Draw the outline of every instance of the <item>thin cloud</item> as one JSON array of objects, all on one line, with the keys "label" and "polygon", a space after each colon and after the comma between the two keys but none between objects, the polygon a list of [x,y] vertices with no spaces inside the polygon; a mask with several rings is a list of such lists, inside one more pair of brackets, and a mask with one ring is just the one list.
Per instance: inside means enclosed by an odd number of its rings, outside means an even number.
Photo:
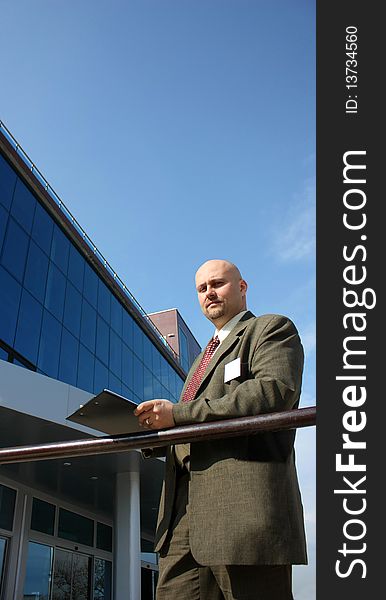
[{"label": "thin cloud", "polygon": [[295,197],[290,209],[282,217],[282,224],[276,228],[273,244],[273,252],[282,262],[299,261],[315,256],[315,182],[309,180],[305,182],[303,191],[299,195]]}]

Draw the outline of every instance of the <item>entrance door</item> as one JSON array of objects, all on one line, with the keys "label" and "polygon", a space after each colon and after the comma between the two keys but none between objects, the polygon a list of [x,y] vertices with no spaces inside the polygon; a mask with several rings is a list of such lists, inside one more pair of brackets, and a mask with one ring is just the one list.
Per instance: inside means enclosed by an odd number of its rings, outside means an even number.
[{"label": "entrance door", "polygon": [[158,578],[158,571],[153,568],[148,564],[145,566],[142,562],[141,575],[141,600],[155,600],[155,596],[156,586]]},{"label": "entrance door", "polygon": [[52,593],[51,600],[89,600],[90,596],[91,570],[91,557],[89,556],[61,549],[56,548],[55,551],[53,575]]}]

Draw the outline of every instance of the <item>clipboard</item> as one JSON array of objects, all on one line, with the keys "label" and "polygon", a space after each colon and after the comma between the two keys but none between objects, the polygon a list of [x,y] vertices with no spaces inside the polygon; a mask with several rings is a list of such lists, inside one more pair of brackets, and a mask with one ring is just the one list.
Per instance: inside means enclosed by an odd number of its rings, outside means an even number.
[{"label": "clipboard", "polygon": [[67,420],[92,428],[107,434],[126,434],[139,432],[143,432],[143,428],[138,424],[138,418],[134,416],[134,411],[137,406],[137,403],[105,388],[104,390],[89,400],[86,404],[82,405],[73,413],[66,417]]}]

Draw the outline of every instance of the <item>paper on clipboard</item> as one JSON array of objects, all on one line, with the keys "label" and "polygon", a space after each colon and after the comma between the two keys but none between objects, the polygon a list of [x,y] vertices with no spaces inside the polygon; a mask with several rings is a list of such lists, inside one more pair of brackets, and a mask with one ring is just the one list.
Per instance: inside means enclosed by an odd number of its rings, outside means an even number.
[{"label": "paper on clipboard", "polygon": [[143,432],[143,428],[139,427],[138,418],[133,415],[134,411],[137,406],[135,402],[107,389],[105,389],[90,400],[65,419],[97,430],[107,434],[123,434],[128,433]]}]

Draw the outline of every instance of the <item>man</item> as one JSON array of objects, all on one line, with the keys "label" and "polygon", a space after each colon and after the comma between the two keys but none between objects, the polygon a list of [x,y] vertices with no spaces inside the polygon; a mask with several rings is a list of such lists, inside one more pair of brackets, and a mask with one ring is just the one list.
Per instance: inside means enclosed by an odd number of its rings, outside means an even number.
[{"label": "man", "polygon": [[[293,447],[295,431],[283,431],[195,443],[168,448],[164,486],[161,500],[156,538],[156,549],[160,554],[157,600],[291,600],[291,564],[306,563],[306,554],[302,507],[295,467]],[[254,316],[246,307],[247,285],[236,266],[225,260],[210,260],[203,264],[196,273],[196,287],[202,312],[216,327],[214,339],[192,365],[177,405],[165,400],[150,400],[139,405],[136,412],[142,425],[153,430],[181,425],[254,415],[297,408],[299,400],[303,362],[303,350],[295,327],[288,318],[277,315]]]}]

